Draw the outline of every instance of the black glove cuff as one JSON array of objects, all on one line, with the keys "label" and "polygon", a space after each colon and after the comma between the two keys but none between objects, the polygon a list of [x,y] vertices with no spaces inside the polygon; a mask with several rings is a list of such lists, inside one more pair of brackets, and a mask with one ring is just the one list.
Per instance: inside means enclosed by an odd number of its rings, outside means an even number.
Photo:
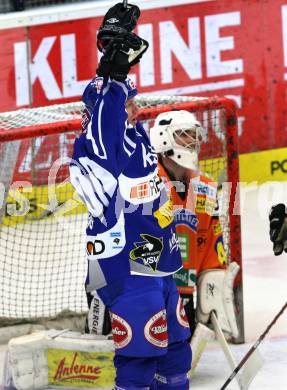
[{"label": "black glove cuff", "polygon": [[269,216],[270,226],[270,239],[273,243],[277,240],[279,233],[284,223],[284,221],[287,216],[286,212],[286,208],[284,204],[281,203],[276,205],[271,208]]}]

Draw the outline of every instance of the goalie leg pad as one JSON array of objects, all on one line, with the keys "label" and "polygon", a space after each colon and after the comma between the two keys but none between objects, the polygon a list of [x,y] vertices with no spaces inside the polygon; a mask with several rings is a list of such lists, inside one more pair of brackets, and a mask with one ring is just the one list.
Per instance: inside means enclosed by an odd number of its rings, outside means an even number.
[{"label": "goalie leg pad", "polygon": [[204,350],[207,345],[208,342],[215,340],[215,332],[206,326],[200,323],[198,323],[193,334],[191,341],[192,355],[193,353],[192,364],[192,368],[189,374],[190,378],[194,373],[197,365]]},{"label": "goalie leg pad", "polygon": [[[112,340],[108,340],[102,336],[92,337],[89,335],[82,335],[75,332],[50,330],[48,331],[43,331],[24,336],[13,338],[9,341],[6,368],[7,373],[5,383],[8,387],[14,386],[19,390],[40,390],[59,386],[63,389],[82,389],[82,378],[88,386],[92,388],[101,388],[104,382],[110,389],[114,384],[114,369],[112,364],[112,360],[114,348]],[[99,376],[99,367],[101,367]],[[97,375],[93,374],[97,371]]]},{"label": "goalie leg pad", "polygon": [[211,311],[215,311],[219,323],[222,330],[230,334],[235,338],[238,337],[239,332],[236,321],[234,304],[233,289],[233,283],[236,275],[239,269],[238,263],[232,262],[226,270],[218,269],[213,269],[202,272],[199,277],[197,286],[198,290],[197,317],[199,322],[205,323],[209,323]]}]

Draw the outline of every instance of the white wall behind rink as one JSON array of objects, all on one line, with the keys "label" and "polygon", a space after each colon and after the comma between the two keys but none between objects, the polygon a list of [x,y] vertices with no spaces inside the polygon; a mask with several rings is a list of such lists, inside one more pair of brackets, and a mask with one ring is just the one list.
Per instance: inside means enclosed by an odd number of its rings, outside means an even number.
[{"label": "white wall behind rink", "polygon": [[[88,18],[104,15],[110,7],[118,1],[114,0],[98,1],[93,1],[77,4],[48,7],[38,8],[37,9],[11,13],[0,15],[0,30],[15,27],[33,26],[42,24],[46,24],[58,22]],[[197,3],[212,2],[219,0],[133,0],[132,3],[139,6],[140,10],[154,9],[154,8],[174,6]]]}]

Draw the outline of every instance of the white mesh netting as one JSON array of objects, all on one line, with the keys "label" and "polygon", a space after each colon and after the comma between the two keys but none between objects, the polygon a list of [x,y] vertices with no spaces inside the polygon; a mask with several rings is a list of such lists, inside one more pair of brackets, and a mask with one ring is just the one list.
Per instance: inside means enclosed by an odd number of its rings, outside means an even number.
[{"label": "white mesh netting", "polygon": [[[67,160],[71,157],[74,139],[80,127],[82,103],[69,103],[69,104],[22,110],[0,114],[0,178],[2,194],[2,208],[0,214],[0,325],[13,321],[30,320],[53,317],[65,310],[83,314],[87,309],[84,284],[86,270],[85,247],[85,229],[87,218],[85,207],[75,200],[74,192],[69,182]],[[215,180],[225,181],[227,176],[227,148],[224,106],[212,109],[209,99],[185,97],[153,97],[136,98],[141,109],[152,108],[159,110],[161,106],[188,103],[204,127],[206,134],[200,157],[203,170],[208,172]],[[45,132],[32,133],[21,140],[17,131],[13,141],[3,142],[1,135],[14,128],[24,132],[26,126],[41,128]],[[50,135],[45,125],[61,122],[65,124],[75,120],[79,122],[70,132],[67,128]],[[62,163],[58,168],[55,183],[51,186],[48,182],[49,174],[54,163],[60,159]],[[229,251],[229,215],[228,210],[222,220],[227,248]],[[142,116],[144,125],[147,130],[155,115]]]}]

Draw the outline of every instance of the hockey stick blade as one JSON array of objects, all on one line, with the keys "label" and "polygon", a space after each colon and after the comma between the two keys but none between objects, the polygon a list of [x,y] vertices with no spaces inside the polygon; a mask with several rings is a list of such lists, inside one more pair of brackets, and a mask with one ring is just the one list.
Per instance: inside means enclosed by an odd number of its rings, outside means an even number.
[{"label": "hockey stick blade", "polygon": [[191,369],[188,374],[190,379],[194,374],[195,370],[203,352],[209,342],[215,340],[215,332],[208,327],[201,323],[198,323],[193,334],[190,345],[191,345],[192,353],[192,365]]},{"label": "hockey stick blade", "polygon": [[[254,359],[248,361],[245,366],[241,374],[236,376],[237,381],[240,389],[243,390],[247,390],[250,384],[254,378],[261,367],[262,368],[263,360],[258,352],[254,357]],[[226,357],[230,367],[232,371],[236,368],[237,364],[235,359],[229,346],[226,340],[219,324],[216,316],[213,311],[211,315],[211,320],[213,327],[215,331],[216,337]]]},{"label": "hockey stick blade", "polygon": [[246,363],[265,337],[276,322],[278,319],[283,313],[287,307],[287,302],[286,302],[278,313],[273,319],[266,329],[260,336],[249,350],[241,360],[239,364],[235,367],[233,371],[229,377],[225,382],[221,388],[218,390],[224,390],[229,384],[237,374],[239,371]]}]

